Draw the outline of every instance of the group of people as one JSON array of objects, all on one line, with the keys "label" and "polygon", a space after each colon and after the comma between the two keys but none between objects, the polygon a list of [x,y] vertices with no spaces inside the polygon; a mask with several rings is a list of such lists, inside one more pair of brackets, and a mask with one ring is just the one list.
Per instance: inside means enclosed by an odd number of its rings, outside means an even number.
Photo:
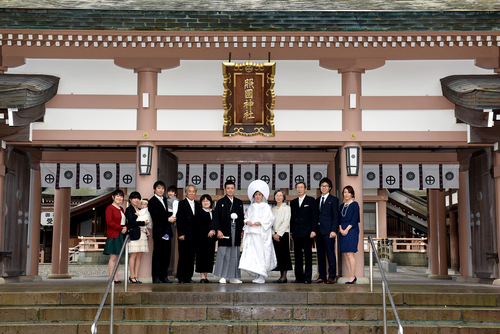
[{"label": "group of people", "polygon": [[[154,246],[152,261],[152,283],[170,283],[167,272],[170,264],[173,224],[177,229],[178,257],[177,276],[178,283],[193,283],[193,271],[200,273],[200,283],[210,283],[207,274],[212,273],[219,278],[219,283],[242,283],[240,270],[244,270],[254,277],[253,283],[264,283],[271,270],[280,271],[280,278],[273,283],[287,283],[287,272],[292,269],[290,250],[290,240],[294,241],[295,261],[295,279],[292,283],[312,283],[312,244],[316,241],[319,276],[315,283],[335,283],[336,271],[335,240],[338,230],[341,251],[344,255],[350,277],[346,284],[356,283],[354,254],[357,250],[359,235],[359,205],[354,200],[354,189],[350,186],[343,188],[344,203],[339,207],[338,199],[330,194],[332,183],[327,177],[320,181],[321,196],[316,199],[306,195],[307,188],[304,182],[297,183],[296,188],[298,197],[291,201],[289,206],[285,203],[286,195],[283,190],[276,190],[274,194],[276,206],[272,207],[267,203],[269,188],[265,181],[255,180],[248,186],[248,194],[251,204],[245,214],[242,201],[234,196],[236,188],[233,181],[228,181],[224,184],[225,196],[218,200],[214,209],[212,197],[207,194],[202,195],[199,202],[195,201],[197,188],[191,185],[186,188],[186,198],[180,201],[176,198],[177,188],[172,186],[167,189],[167,197],[163,196],[166,188],[162,181],[156,181],[153,187],[155,195],[148,201],[135,191],[129,195],[129,205],[125,211],[121,206],[125,194],[119,189],[112,194],[113,202],[106,210],[107,238],[104,253],[110,255],[109,267],[110,278],[123,244],[124,234],[129,233],[130,274],[128,278],[131,283],[139,283],[138,272],[143,252],[148,252],[148,237],[152,235]],[[217,240],[218,247],[214,266],[214,255]],[[115,273],[114,282],[120,283]],[[326,262],[329,266],[327,276]],[[305,256],[305,271],[303,262]]]}]

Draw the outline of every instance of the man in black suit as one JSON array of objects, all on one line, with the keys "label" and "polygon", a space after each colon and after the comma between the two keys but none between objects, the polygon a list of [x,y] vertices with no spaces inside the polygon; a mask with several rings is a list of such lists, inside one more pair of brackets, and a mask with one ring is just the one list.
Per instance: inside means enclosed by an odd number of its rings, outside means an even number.
[{"label": "man in black suit", "polygon": [[200,211],[199,203],[194,200],[196,195],[196,187],[190,184],[186,189],[186,198],[179,202],[177,214],[178,249],[179,250],[179,254],[177,270],[177,278],[179,283],[195,283],[192,279],[194,270],[195,252],[196,247],[195,242],[195,225],[196,227],[195,217]]},{"label": "man in black suit", "polygon": [[[336,273],[335,239],[338,226],[338,212],[339,204],[338,199],[330,194],[332,187],[332,181],[327,178],[323,178],[319,184],[322,195],[316,199],[316,204],[319,209],[318,231],[316,236],[317,256],[318,268],[319,276],[315,283],[326,283],[331,284],[335,283]],[[328,270],[328,280],[326,274],[326,260],[328,260],[329,269]]]},{"label": "man in black suit", "polygon": [[166,198],[163,196],[165,191],[165,184],[161,181],[156,181],[153,187],[155,195],[149,200],[148,207],[153,223],[153,236],[154,248],[152,258],[152,273],[153,283],[171,283],[167,276],[168,276],[168,268],[170,263],[171,245],[171,239],[167,240],[165,235],[172,236],[172,229],[171,225],[175,222],[175,217],[171,217],[172,213],[168,211]]},{"label": "man in black suit", "polygon": [[[303,181],[296,184],[296,190],[299,197],[291,201],[291,218],[290,227],[291,237],[294,242],[295,262],[295,272],[296,280],[291,283],[301,283],[310,284],[312,277],[312,241],[315,236],[318,222],[318,208],[314,198],[306,195],[307,186]],[[303,267],[303,253],[305,256],[305,274]]]}]

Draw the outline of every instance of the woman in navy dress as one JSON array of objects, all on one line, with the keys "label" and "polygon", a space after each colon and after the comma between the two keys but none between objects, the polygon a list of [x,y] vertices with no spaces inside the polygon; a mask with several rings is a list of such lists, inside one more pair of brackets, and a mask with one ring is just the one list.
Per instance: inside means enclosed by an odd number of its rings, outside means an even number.
[{"label": "woman in navy dress", "polygon": [[339,211],[340,215],[339,220],[339,229],[340,233],[339,238],[341,252],[343,253],[346,264],[350,277],[346,284],[352,284],[357,281],[355,274],[356,267],[354,253],[358,252],[359,234],[360,211],[358,203],[354,201],[355,193],[352,186],[346,186],[343,190],[343,196],[344,202],[341,206]]}]

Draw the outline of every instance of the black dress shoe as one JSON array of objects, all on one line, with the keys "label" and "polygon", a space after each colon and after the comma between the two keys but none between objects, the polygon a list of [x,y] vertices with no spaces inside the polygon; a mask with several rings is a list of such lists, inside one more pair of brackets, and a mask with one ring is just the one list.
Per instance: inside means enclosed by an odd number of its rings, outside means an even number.
[{"label": "black dress shoe", "polygon": [[171,281],[166,277],[161,281],[164,283],[172,283],[172,281]]},{"label": "black dress shoe", "polygon": [[295,280],[290,283],[304,283],[304,281],[299,280]]},{"label": "black dress shoe", "polygon": [[310,280],[306,280],[305,279],[304,284],[311,284],[311,281]]},{"label": "black dress shoe", "polygon": [[187,282],[181,279],[178,279],[178,283],[181,284],[187,283]]},{"label": "black dress shoe", "polygon": [[153,278],[153,283],[163,283],[163,281],[158,278]]},{"label": "black dress shoe", "polygon": [[211,282],[207,279],[201,279],[200,282],[201,283],[206,284],[204,283],[209,283]]},{"label": "black dress shoe", "polygon": [[188,282],[187,280],[186,283],[197,283],[193,280],[191,278]]}]

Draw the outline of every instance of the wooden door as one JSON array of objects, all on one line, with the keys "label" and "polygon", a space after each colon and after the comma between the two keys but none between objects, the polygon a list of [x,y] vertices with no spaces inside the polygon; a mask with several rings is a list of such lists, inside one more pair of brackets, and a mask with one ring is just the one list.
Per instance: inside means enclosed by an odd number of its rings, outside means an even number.
[{"label": "wooden door", "polygon": [[8,277],[25,275],[27,256],[27,241],[30,217],[29,199],[30,185],[30,155],[23,151],[17,149],[9,148],[7,155],[7,168],[4,181],[3,196],[4,200],[3,207],[3,215],[1,223],[2,238],[0,248],[0,275],[3,277]]},{"label": "wooden door", "polygon": [[[159,147],[159,155],[158,168],[158,179],[164,182],[167,188],[172,185],[177,186],[178,174],[178,158],[173,154],[164,148]],[[170,265],[168,271],[168,275],[170,276],[174,274],[176,270],[177,266],[177,260],[178,256],[177,251],[177,232],[176,228],[172,228],[173,235],[171,238],[171,256]],[[167,196],[167,191],[165,191],[165,196]]]},{"label": "wooden door", "polygon": [[471,231],[472,271],[477,277],[484,278],[495,277],[498,271],[496,262],[492,259],[487,259],[489,253],[497,253],[497,233],[495,219],[495,202],[494,179],[490,171],[493,166],[491,150],[483,150],[472,155],[470,159],[469,178],[469,186],[470,210],[469,223]]}]

